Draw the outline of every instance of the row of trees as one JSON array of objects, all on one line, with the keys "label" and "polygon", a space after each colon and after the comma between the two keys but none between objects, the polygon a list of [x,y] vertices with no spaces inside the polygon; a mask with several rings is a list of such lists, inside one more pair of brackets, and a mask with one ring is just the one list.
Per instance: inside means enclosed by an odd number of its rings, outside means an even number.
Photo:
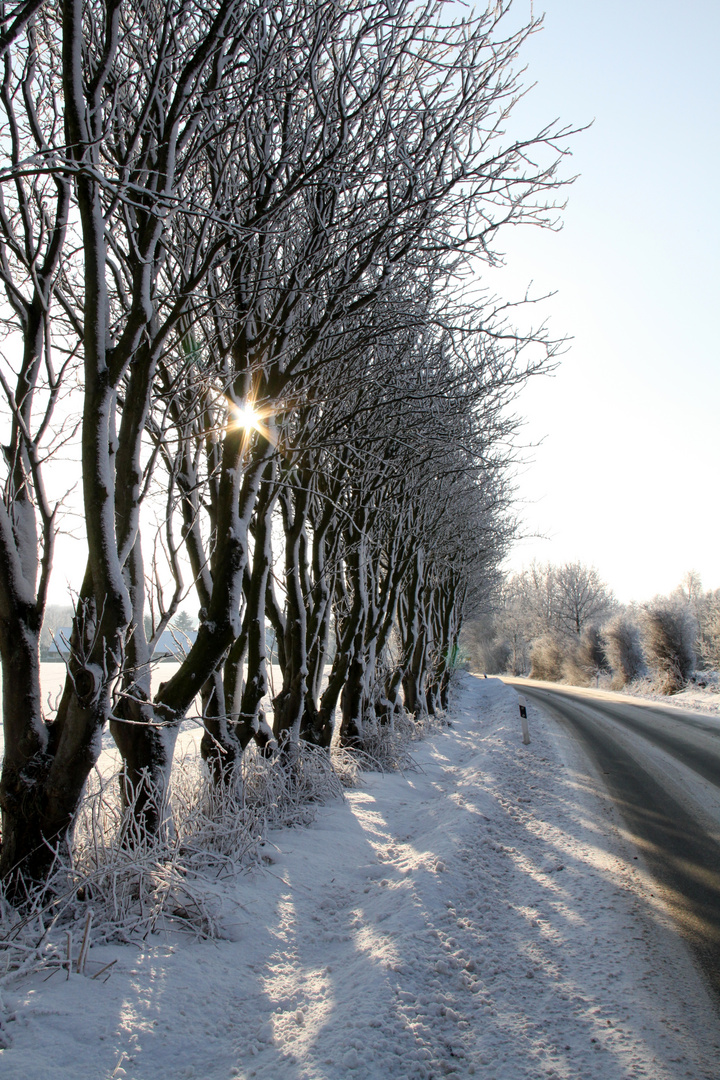
[{"label": "row of trees", "polygon": [[568,644],[583,641],[592,653],[595,628],[605,622],[616,606],[612,593],[600,579],[596,571],[578,562],[558,566],[533,562],[529,568],[501,580],[485,614],[476,616],[467,626],[463,640],[474,662],[481,670],[502,671],[524,674],[530,670],[533,656],[539,655],[538,643],[542,643],[562,663],[562,651]]},{"label": "row of trees", "polygon": [[475,665],[490,671],[506,671],[552,681],[562,680],[578,685],[588,685],[604,674],[617,689],[638,678],[653,678],[665,693],[674,693],[685,685],[698,664],[705,669],[720,668],[720,590],[704,592],[698,575],[691,572],[669,597],[658,596],[645,605],[620,606],[594,569],[575,562],[559,566],[532,564],[530,568],[505,580],[495,596],[491,614],[472,619],[464,631],[464,643]]},{"label": "row of trees", "polygon": [[[3,670],[2,875],[41,881],[69,831],[107,724],[123,757],[123,794],[145,831],[159,828],[178,724],[201,695],[204,755],[217,782],[225,782],[250,741],[293,762],[301,738],[328,747],[339,708],[339,740],[361,746],[366,722],[389,723],[401,703],[412,713],[444,705],[464,609],[486,591],[507,539],[505,466],[512,426],[505,407],[527,376],[545,367],[555,348],[542,331],[513,331],[509,308],[468,287],[480,264],[495,262],[497,230],[512,223],[552,224],[561,131],[551,127],[521,139],[504,134],[518,90],[514,61],[533,25],[513,25],[510,3],[492,3],[486,12],[447,26],[442,4],[372,2],[339,6],[326,0],[32,1],[2,11],[0,277],[5,293],[2,374],[5,476],[0,517],[0,650]],[[73,613],[67,680],[56,711],[42,707],[39,646],[60,512],[57,460],[79,455],[87,563]],[[152,690],[153,648],[191,590],[198,596],[198,634],[172,678]],[[266,625],[274,628],[283,680],[270,717],[261,710],[267,687]],[[323,684],[331,635],[335,657]]]}]

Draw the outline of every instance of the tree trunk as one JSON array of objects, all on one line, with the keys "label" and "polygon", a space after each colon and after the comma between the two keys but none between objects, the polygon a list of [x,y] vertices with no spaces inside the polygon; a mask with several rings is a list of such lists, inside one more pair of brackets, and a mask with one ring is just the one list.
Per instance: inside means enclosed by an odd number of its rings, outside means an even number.
[{"label": "tree trunk", "polygon": [[349,621],[349,645],[345,684],[341,697],[341,723],[339,737],[341,745],[357,748],[363,747],[363,718],[365,662],[364,649],[369,612],[369,601],[367,587],[366,545],[367,509],[363,505],[355,513],[346,530],[346,572],[353,600]]},{"label": "tree trunk", "polygon": [[[26,877],[29,882],[42,882],[52,857],[46,842],[53,844],[59,839],[46,815],[45,790],[52,757],[48,752],[48,730],[42,718],[39,655],[39,635],[27,623],[16,620],[0,622],[0,644],[2,648],[2,698],[5,745],[0,786],[0,808],[2,812],[2,843],[0,849],[0,879]],[[70,807],[69,823],[75,807]]]},{"label": "tree trunk", "polygon": [[422,690],[422,681],[424,677],[424,659],[425,643],[424,628],[422,624],[422,601],[424,558],[422,550],[418,548],[415,555],[412,576],[406,594],[406,613],[401,625],[403,652],[403,673],[401,677],[406,710],[416,717],[424,706]]},{"label": "tree trunk", "polygon": [[304,488],[298,487],[291,491],[286,488],[279,493],[285,534],[285,577],[287,611],[284,642],[285,662],[282,691],[274,699],[275,722],[274,729],[279,746],[293,758],[295,751],[291,748],[298,743],[306,698],[308,693],[307,676],[307,616],[302,584],[302,561],[306,556],[306,538],[305,534],[308,494]]},{"label": "tree trunk", "polygon": [[202,688],[203,724],[204,730],[201,742],[201,753],[216,783],[226,783],[231,780],[235,767],[242,755],[243,747],[236,733],[235,726],[229,720],[225,706],[225,695],[222,676],[220,670],[214,670]]},{"label": "tree trunk", "polygon": [[253,737],[263,753],[271,754],[276,745],[271,729],[260,706],[268,690],[265,607],[270,568],[272,564],[272,549],[271,545],[272,517],[276,494],[272,464],[266,470],[264,482],[259,492],[255,516],[253,564],[247,588],[245,626],[247,637],[247,676],[241,697],[239,714],[236,725],[237,736],[243,749]]}]

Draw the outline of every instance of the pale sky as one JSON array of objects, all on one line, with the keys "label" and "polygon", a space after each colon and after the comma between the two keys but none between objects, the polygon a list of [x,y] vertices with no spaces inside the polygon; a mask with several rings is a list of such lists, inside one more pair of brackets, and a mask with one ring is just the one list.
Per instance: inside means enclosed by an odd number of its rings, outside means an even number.
[{"label": "pale sky", "polygon": [[720,217],[717,187],[720,174],[718,59],[720,4],[715,0],[690,0],[685,5],[647,0],[545,0],[545,28],[528,42],[526,82],[538,84],[521,106],[521,121],[538,124],[559,117],[577,126],[595,120],[591,129],[574,137],[566,175],[578,173],[559,234],[517,229],[504,242],[508,267],[501,275],[503,293],[521,289],[532,279],[540,292],[559,291],[545,306],[554,335],[573,338],[555,377],[533,380],[520,397],[517,410],[527,418],[527,442],[544,441],[518,479],[524,530],[547,538],[526,540],[514,548],[509,565],[517,569],[534,558],[556,562],[577,560],[594,565],[621,600],[644,600],[675,587],[687,569],[698,570],[706,588],[720,587],[720,461],[718,312]]}]

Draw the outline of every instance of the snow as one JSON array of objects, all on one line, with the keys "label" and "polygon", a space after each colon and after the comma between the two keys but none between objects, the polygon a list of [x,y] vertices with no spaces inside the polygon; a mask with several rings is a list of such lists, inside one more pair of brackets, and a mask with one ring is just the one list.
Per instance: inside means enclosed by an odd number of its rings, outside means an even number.
[{"label": "snow", "polygon": [[687,710],[716,715],[720,714],[720,688],[718,684],[716,671],[708,673],[698,673],[690,683],[682,690],[670,696],[658,692],[648,680],[640,681],[637,687],[632,686],[626,691],[629,697],[637,697],[667,705],[673,706]]},{"label": "snow", "polygon": [[683,690],[671,695],[663,694],[650,679],[638,679],[621,690],[610,690],[610,677],[599,680],[599,686],[580,687],[567,682],[549,682],[531,679],[527,676],[503,676],[515,683],[516,689],[520,691],[522,683],[540,688],[553,689],[616,703],[622,702],[649,707],[661,706],[665,709],[716,717],[720,717],[720,689],[716,672],[696,674]]},{"label": "snow", "polygon": [[[659,906],[640,856],[561,729],[530,705],[530,745],[523,746],[515,691],[496,680],[467,677],[455,696],[451,726],[412,746],[415,768],[395,774],[367,773],[345,799],[321,806],[311,826],[272,832],[261,864],[207,884],[208,894],[220,908],[221,939],[196,942],[175,934],[157,935],[135,945],[93,946],[85,974],[34,975],[4,988],[8,1048],[0,1052],[0,1073],[5,1080],[96,1080],[125,1077],[129,1080],[373,1080],[388,1077],[416,1080],[475,1076],[490,1080],[677,1080],[716,1080],[720,1062],[720,1020],[688,953]],[[115,965],[97,980],[90,977],[114,959]]]},{"label": "snow", "polygon": [[636,704],[643,702],[651,702],[688,711],[718,716],[720,712],[720,685],[717,672],[697,672],[683,690],[671,695],[664,694],[650,678],[635,680],[621,690],[610,690],[611,680],[609,676],[601,676],[598,687],[579,687],[567,682],[546,682],[531,679],[527,676],[512,676],[512,678],[521,680],[530,686],[535,685],[540,687],[565,689],[584,694],[616,701],[626,700]]}]

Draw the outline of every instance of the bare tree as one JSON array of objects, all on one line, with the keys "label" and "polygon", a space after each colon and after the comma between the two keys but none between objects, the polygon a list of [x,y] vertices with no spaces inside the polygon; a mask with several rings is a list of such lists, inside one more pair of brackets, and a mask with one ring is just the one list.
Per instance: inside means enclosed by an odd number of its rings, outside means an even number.
[{"label": "bare tree", "polygon": [[52,41],[53,21],[16,15],[4,38],[3,78],[0,96],[3,123],[0,133],[6,157],[0,180],[0,279],[6,299],[0,381],[4,398],[3,497],[0,507],[0,648],[3,676],[3,719],[5,748],[0,789],[2,823],[1,877],[32,849],[42,846],[42,836],[24,821],[34,815],[34,792],[44,778],[51,752],[49,729],[44,720],[40,689],[39,645],[53,556],[57,510],[47,493],[44,464],[62,440],[62,427],[53,429],[53,420],[73,356],[72,351],[58,360],[51,331],[51,319],[63,323],[57,304],[57,291],[70,213],[70,181],[56,166],[61,158],[56,146],[62,135],[62,113],[58,105],[59,79]]},{"label": "bare tree", "polygon": [[[285,522],[285,600],[295,605],[284,621],[270,592],[265,597],[283,654],[286,684],[276,706],[276,730],[297,733],[308,705],[304,637],[309,616],[302,609],[304,566],[312,492],[306,451],[291,434],[299,411],[286,405],[320,392],[327,415],[327,396],[343,394],[346,367],[392,334],[419,332],[435,318],[434,297],[458,275],[457,256],[492,258],[488,245],[498,227],[507,220],[548,220],[545,204],[532,203],[532,196],[554,181],[555,160],[542,167],[528,166],[525,144],[515,143],[500,151],[501,164],[489,150],[500,136],[498,122],[511,84],[498,52],[484,53],[481,45],[495,29],[487,16],[461,27],[440,27],[433,8],[398,11],[380,3],[364,7],[362,17],[348,23],[343,12],[326,10],[327,20],[314,26],[309,54],[291,23],[280,65],[280,89],[268,97],[257,94],[233,179],[227,261],[213,279],[211,302],[195,324],[203,339],[201,360],[219,388],[239,407],[251,399],[284,455],[278,500]],[[200,528],[201,500],[189,493],[184,515],[195,545],[203,535],[212,541],[195,562],[202,609],[209,612],[215,592],[212,549],[222,500],[211,494],[208,528]],[[482,363],[505,365],[494,385],[511,385],[529,372],[517,361],[522,342],[492,313],[487,314]],[[228,687],[213,694],[216,710],[208,749],[232,760],[234,738],[246,739],[226,721],[235,714],[256,733],[257,692],[238,711]],[[240,530],[252,529],[260,479],[273,452],[260,424],[248,435],[240,500],[249,517]],[[231,648],[232,664],[224,669],[233,681],[250,639],[243,628]],[[196,448],[206,442],[199,419],[188,433],[186,460],[197,461]],[[346,543],[350,570],[369,527],[362,520],[357,540]],[[248,548],[241,559],[256,609],[261,590],[253,585]],[[219,444],[214,442],[204,469],[212,492]],[[501,48],[505,64],[522,41],[522,33]],[[362,637],[357,612],[350,621],[358,656]],[[183,669],[162,693],[163,704],[186,676]],[[532,141],[538,147],[555,143],[545,131]],[[412,53],[412,94],[407,94],[407,59]],[[474,141],[480,119],[488,136]],[[313,87],[312,110],[305,91],[309,79]],[[187,491],[197,492],[197,468]],[[369,377],[382,377],[376,361]],[[168,388],[178,380],[168,372]]]},{"label": "bare tree", "polygon": [[589,568],[578,562],[572,562],[553,569],[552,576],[553,588],[552,619],[556,627],[562,632],[580,637],[587,627],[601,624],[611,613],[614,603],[614,598],[593,567]]},{"label": "bare tree", "polygon": [[[462,296],[467,272],[495,259],[494,238],[506,223],[552,225],[563,129],[547,127],[525,139],[506,139],[504,122],[520,88],[513,63],[533,24],[506,32],[504,2],[460,23],[445,24],[442,5],[376,0],[349,10],[317,0],[302,3],[164,0],[155,5],[75,0],[39,7],[31,1],[4,19],[4,171],[0,172],[0,276],[24,357],[4,386],[10,434],[0,542],[0,638],[6,690],[0,874],[42,880],[69,831],[104,728],[109,724],[124,760],[123,791],[145,829],[158,829],[176,729],[198,693],[203,698],[204,752],[221,780],[253,736],[268,750],[279,737],[293,747],[302,733],[326,744],[338,695],[346,741],[362,741],[363,717],[382,707],[391,717],[402,684],[412,712],[444,707],[465,605],[476,573],[490,572],[502,547],[508,398],[527,376],[545,367],[555,348],[542,331],[517,335],[506,306]],[[39,702],[37,644],[52,558],[54,507],[44,494],[40,453],[63,381],[53,362],[53,345],[82,366],[81,459],[88,560],[73,623],[67,682],[56,717],[44,718]],[[201,610],[197,636],[177,671],[153,696],[150,681],[151,649],[185,595],[182,555],[186,555]],[[263,716],[265,618],[275,627],[284,674],[272,731]],[[172,584],[164,592],[159,558],[148,572],[141,542],[150,496],[162,487],[166,501],[156,551],[163,550]],[[284,594],[276,595],[271,575],[273,519],[283,521]],[[328,689],[319,694],[333,611],[337,649]],[[401,641],[395,663],[386,660],[395,629]],[[154,598],[149,626],[144,615],[148,590]],[[50,307],[63,318],[50,329]]]},{"label": "bare tree", "polygon": [[507,642],[509,651],[509,670],[516,675],[528,673],[530,661],[530,645],[531,637],[523,602],[523,591],[519,586],[518,577],[512,576],[500,589],[495,622],[499,639]]},{"label": "bare tree", "polygon": [[[97,737],[111,715],[114,680],[123,666],[128,673],[119,715],[140,723],[116,727],[132,784],[147,761],[167,765],[166,747],[149,704],[149,672],[141,599],[145,588],[138,518],[147,478],[141,453],[156,363],[205,269],[194,255],[176,293],[163,295],[159,285],[170,218],[181,208],[186,216],[208,209],[192,204],[192,166],[208,132],[208,102],[243,40],[246,27],[239,4],[227,0],[201,9],[171,1],[154,9],[115,3],[88,5],[70,0],[61,6],[44,6],[41,21],[28,23],[16,47],[25,49],[25,94],[5,97],[6,118],[14,126],[13,108],[22,99],[26,139],[33,143],[34,167],[29,170],[17,151],[8,165],[6,191],[14,187],[18,210],[6,218],[5,241],[14,245],[19,223],[33,292],[32,313],[18,293],[14,300],[19,320],[27,322],[25,376],[38,369],[51,295],[60,303],[83,363],[82,482],[89,557],[74,624],[68,679],[56,718],[47,724],[37,698],[12,706],[13,687],[36,685],[36,678],[7,680],[1,875],[19,868],[31,879],[45,876],[55,845],[65,838],[99,745]],[[43,569],[35,596],[8,547],[2,565],[14,575],[12,590],[38,629],[51,561],[53,518],[36,469],[32,497],[43,522]],[[24,390],[14,403],[19,430],[13,468],[31,472],[39,449],[27,425],[31,398]],[[58,274],[72,181],[77,237]],[[38,549],[25,526],[25,560]],[[58,376],[48,367],[49,404]],[[56,191],[53,214],[43,191]],[[26,503],[27,479],[14,502]],[[37,225],[25,210],[37,203]],[[34,46],[41,27],[45,52]]]}]

